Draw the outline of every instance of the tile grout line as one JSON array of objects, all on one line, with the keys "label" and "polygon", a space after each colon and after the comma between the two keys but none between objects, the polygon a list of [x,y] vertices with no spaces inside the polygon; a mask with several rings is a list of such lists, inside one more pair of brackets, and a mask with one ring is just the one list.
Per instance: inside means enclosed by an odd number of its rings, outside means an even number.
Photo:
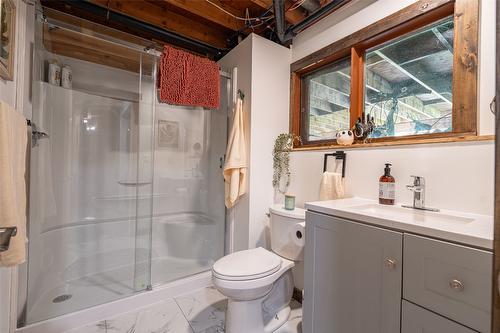
[{"label": "tile grout line", "polygon": [[184,317],[187,322],[193,333],[196,333],[192,325],[191,326],[191,322],[188,319],[184,313],[184,312],[178,303],[176,298],[174,298],[176,297],[172,298],[177,306],[183,317]]}]

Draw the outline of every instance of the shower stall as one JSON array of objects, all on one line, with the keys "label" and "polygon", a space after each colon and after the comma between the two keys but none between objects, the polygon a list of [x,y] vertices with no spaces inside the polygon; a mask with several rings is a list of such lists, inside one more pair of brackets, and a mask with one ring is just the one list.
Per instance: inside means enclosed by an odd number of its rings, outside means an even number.
[{"label": "shower stall", "polygon": [[[210,269],[212,263],[224,254],[225,224],[224,189],[221,167],[226,145],[228,108],[231,104],[231,79],[226,75],[221,76],[221,107],[217,110],[167,105],[158,102],[156,84],[158,53],[147,46],[148,42],[132,37],[126,41],[88,28],[98,26],[73,18],[71,23],[37,17],[34,49],[32,98],[33,104],[32,123],[47,136],[31,142],[29,193],[28,262],[20,268],[18,319],[20,327],[34,325],[39,322],[153,290]],[[63,87],[54,82],[54,65],[71,69],[72,87]]]}]

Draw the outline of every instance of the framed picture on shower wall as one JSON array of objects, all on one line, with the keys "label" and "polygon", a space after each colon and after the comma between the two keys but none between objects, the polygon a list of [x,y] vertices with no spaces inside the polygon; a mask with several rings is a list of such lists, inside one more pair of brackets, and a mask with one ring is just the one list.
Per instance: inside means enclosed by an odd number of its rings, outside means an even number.
[{"label": "framed picture on shower wall", "polygon": [[0,77],[5,80],[13,80],[14,73],[15,33],[15,18],[16,12],[13,0],[0,0]]},{"label": "framed picture on shower wall", "polygon": [[158,120],[158,148],[165,148],[178,149],[180,140],[180,133],[179,122],[174,121],[162,120]]}]

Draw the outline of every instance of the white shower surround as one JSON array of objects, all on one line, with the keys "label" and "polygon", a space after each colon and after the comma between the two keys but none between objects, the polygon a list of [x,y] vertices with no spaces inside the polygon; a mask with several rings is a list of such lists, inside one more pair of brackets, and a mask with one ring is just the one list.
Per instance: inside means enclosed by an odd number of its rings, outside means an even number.
[{"label": "white shower surround", "polygon": [[[30,237],[31,246],[35,245],[34,263],[30,263],[31,278],[28,282],[29,286],[27,326],[17,330],[23,332],[58,332],[136,308],[195,289],[206,287],[210,282],[209,270],[213,261],[223,254],[224,240],[224,200],[222,175],[219,166],[219,158],[224,155],[226,140],[227,101],[222,98],[220,110],[207,110],[166,105],[156,103],[154,122],[141,124],[139,129],[131,127],[130,134],[147,142],[149,133],[156,129],[159,120],[177,122],[180,128],[178,147],[159,147],[157,135],[154,139],[154,156],[146,151],[137,167],[149,169],[154,162],[153,192],[139,191],[137,201],[135,187],[119,186],[118,181],[133,181],[137,171],[127,152],[126,139],[123,134],[131,121],[127,110],[151,106],[143,101],[139,104],[122,100],[134,100],[137,96],[127,84],[133,75],[107,67],[65,58],[72,66],[75,74],[74,91],[41,83],[35,90],[34,99],[43,110],[39,118],[42,129],[50,133],[50,139],[41,141],[37,148],[45,159],[33,159],[36,177],[32,177],[32,191],[44,200],[36,200],[32,215],[37,217],[32,229],[36,237]],[[147,278],[140,278],[139,285],[133,279],[139,274],[149,275],[148,263],[136,256],[147,258],[150,248],[144,241],[151,213],[152,217],[152,263],[151,267],[153,291],[138,293],[132,290],[146,289]],[[97,129],[91,141],[82,142],[82,122],[88,114],[86,108],[98,116]],[[87,93],[89,74],[95,73],[94,81],[115,98],[110,98]],[[51,312],[54,308],[53,297],[71,293],[72,299],[58,304],[60,311]],[[93,148],[90,160],[94,159],[97,163],[82,162],[82,152]],[[123,90],[106,90],[113,80]],[[152,118],[152,112],[142,109],[141,113]],[[134,233],[143,239],[135,244]],[[152,203],[154,211],[148,211]]]}]

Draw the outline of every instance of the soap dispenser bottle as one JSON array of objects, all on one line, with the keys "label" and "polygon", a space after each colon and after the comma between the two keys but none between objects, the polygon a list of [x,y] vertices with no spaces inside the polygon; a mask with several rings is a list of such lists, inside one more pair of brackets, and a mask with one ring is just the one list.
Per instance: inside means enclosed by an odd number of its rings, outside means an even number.
[{"label": "soap dispenser bottle", "polygon": [[394,205],[395,201],[395,178],[390,174],[391,168],[391,164],[387,163],[386,162],[384,170],[384,175],[380,177],[379,182],[379,203],[387,205]]}]

